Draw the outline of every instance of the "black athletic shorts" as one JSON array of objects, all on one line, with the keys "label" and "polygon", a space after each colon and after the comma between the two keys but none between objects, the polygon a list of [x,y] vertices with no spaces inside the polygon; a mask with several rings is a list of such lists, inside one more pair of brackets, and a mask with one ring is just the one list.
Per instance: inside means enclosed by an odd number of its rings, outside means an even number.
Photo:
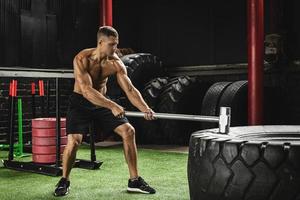
[{"label": "black athletic shorts", "polygon": [[[94,105],[80,94],[73,91],[69,98],[69,104],[66,119],[66,130],[67,134],[89,134],[89,125],[93,119],[96,126],[100,126],[100,130],[105,133],[107,133],[113,130],[120,125],[128,122],[128,119],[126,117],[120,118],[115,117],[112,113],[110,109],[105,108]],[[109,98],[108,96],[105,97]]]}]

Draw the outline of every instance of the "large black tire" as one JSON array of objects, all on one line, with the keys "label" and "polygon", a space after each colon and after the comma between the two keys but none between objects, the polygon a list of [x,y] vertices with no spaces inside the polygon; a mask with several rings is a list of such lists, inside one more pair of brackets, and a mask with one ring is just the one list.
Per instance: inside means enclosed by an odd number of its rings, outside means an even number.
[{"label": "large black tire", "polygon": [[[201,106],[203,98],[207,90],[211,84],[206,82],[201,81],[195,77],[183,76],[185,77],[180,77],[168,87],[166,87],[165,91],[161,94],[159,103],[157,108],[157,112],[166,113],[191,114],[201,114]],[[172,120],[159,120],[161,133],[164,138],[161,142],[168,144],[174,144],[187,145],[191,131],[198,130],[201,125],[199,122],[184,121]]]},{"label": "large black tire", "polygon": [[[139,122],[140,127],[139,125],[140,130],[137,130],[137,142],[143,144],[158,144],[161,139],[161,134],[159,130],[159,122],[156,120],[152,121],[148,121],[140,117]],[[144,99],[150,108],[155,111],[158,103],[159,97],[160,93],[161,94],[168,82],[168,78],[166,77],[160,77],[152,80],[147,83],[146,84],[144,90],[142,91],[142,95]]]},{"label": "large black tire", "polygon": [[147,83],[146,83],[144,88],[142,92],[143,98],[152,109],[156,109],[155,108],[158,102],[159,96],[168,82],[168,78],[166,77],[159,77],[153,79]]},{"label": "large black tire", "polygon": [[[219,112],[218,110],[217,112],[217,108],[219,108],[220,99],[222,95],[225,90],[231,83],[232,82],[218,82],[214,84],[208,89],[208,90],[205,95],[202,104],[201,115],[210,116],[217,116]],[[204,129],[214,128],[218,127],[218,124],[214,123],[202,122],[201,124],[201,128]]]},{"label": "large black tire", "polygon": [[[227,106],[231,107],[231,111],[232,115],[231,120],[231,126],[242,126],[248,124],[247,120],[248,114],[248,81],[237,81],[227,86],[222,95],[220,101],[219,99],[219,104],[216,110],[216,115],[219,115],[219,108],[222,106]],[[264,124],[283,124],[284,118],[283,119],[284,107],[278,106],[283,100],[284,94],[282,88],[274,86],[264,86],[264,100],[263,104],[264,112]],[[209,126],[202,128],[210,128]]]},{"label": "large black tire", "polygon": [[191,200],[217,200],[221,199],[228,200],[265,200],[269,199],[276,200],[300,200],[300,192],[299,188],[300,182],[300,126],[246,126],[231,128],[229,134],[219,134],[217,129],[212,129],[200,131],[193,133],[190,139],[188,165],[188,175],[190,194]]},{"label": "large black tire", "polygon": [[219,103],[219,107],[217,109],[217,115],[219,115],[219,111],[220,107],[231,107],[231,125],[234,126],[239,126],[248,125],[247,117],[248,111],[248,81],[236,81],[238,82],[234,82],[227,87],[224,91],[222,95]]},{"label": "large black tire", "polygon": [[[129,120],[136,130],[136,135],[137,143],[142,144],[166,144],[164,137],[161,130],[159,121],[155,120],[156,121],[147,121],[143,118],[128,117]],[[181,78],[177,77],[172,77],[174,78],[157,78],[161,81],[155,81],[156,89],[152,86],[151,85],[152,80],[147,83],[146,82],[145,88],[142,92],[147,103],[156,112],[158,104],[160,100],[160,96],[162,92],[166,92],[165,88],[167,88],[178,81]],[[127,110],[130,111],[138,111],[128,100],[127,98],[120,98],[116,101],[121,105]],[[153,87],[154,90],[147,91],[152,93],[152,98],[149,92],[149,94],[145,94],[145,90],[149,89],[149,87]],[[167,84],[166,84],[164,79],[167,79]],[[144,133],[145,131],[145,135],[144,137]],[[159,84],[160,86],[157,85]]]},{"label": "large black tire", "polygon": [[161,76],[162,74],[162,68],[161,61],[155,56],[151,54],[147,53],[138,53],[136,54],[130,54],[122,57],[121,59],[125,65],[132,69],[130,74],[129,75],[130,78],[135,87],[139,89],[143,89],[145,83],[146,83],[150,80],[155,77]]},{"label": "large black tire", "polygon": [[[153,78],[162,75],[162,68],[161,61],[155,56],[151,54],[147,53],[137,53],[135,54],[129,54],[122,57],[121,58],[122,62],[124,63],[127,68],[127,73],[133,84],[137,89],[143,89],[144,84]],[[111,76],[108,81],[107,86],[108,88],[107,93],[110,97],[114,99],[118,99],[125,96],[118,84],[115,76]]]}]

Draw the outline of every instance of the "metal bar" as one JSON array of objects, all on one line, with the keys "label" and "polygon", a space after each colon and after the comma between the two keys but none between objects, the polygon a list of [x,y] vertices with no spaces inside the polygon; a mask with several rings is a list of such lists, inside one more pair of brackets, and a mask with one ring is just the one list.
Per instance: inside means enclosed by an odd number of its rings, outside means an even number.
[{"label": "metal bar", "polygon": [[[9,116],[10,114],[9,127],[9,132],[8,130],[9,135],[8,139],[9,143],[9,153],[8,160],[11,161],[13,160],[14,156],[14,119],[15,103],[15,98],[13,94],[12,94],[10,98],[10,111]],[[12,82],[12,87],[14,87],[14,85]]]},{"label": "metal bar", "polygon": [[36,83],[32,82],[32,92],[31,90],[32,98],[32,118],[33,120],[36,116],[36,112],[35,101],[35,84]]},{"label": "metal bar", "polygon": [[61,168],[50,165],[44,165],[31,162],[23,162],[17,161],[3,160],[3,165],[8,169],[27,172],[37,173],[45,175],[54,176],[61,176],[62,174],[62,170]]},{"label": "metal bar", "polygon": [[95,125],[93,120],[90,125],[90,144],[91,156],[91,160],[92,162],[96,161],[95,146],[94,136],[95,130]]},{"label": "metal bar", "polygon": [[50,108],[49,110],[50,102],[50,80],[47,80],[47,93],[46,94],[47,98],[46,113],[49,114]]},{"label": "metal bar", "polygon": [[[157,119],[163,119],[178,120],[197,121],[202,121],[219,123],[219,131],[220,133],[225,134],[229,133],[230,129],[231,113],[231,108],[229,107],[221,107],[220,109],[220,113],[219,117],[213,116],[190,115],[182,114],[159,113],[155,113],[153,116]],[[129,117],[144,117],[145,114],[141,112],[127,111],[125,111],[125,115]]]},{"label": "metal bar", "polygon": [[46,72],[28,71],[16,71],[0,70],[0,77],[24,77],[33,78],[31,77],[40,78],[53,78],[57,77],[62,78],[74,78],[74,77],[73,73],[69,73],[69,72],[64,73]]},{"label": "metal bar", "polygon": [[[11,124],[11,118],[12,102],[12,84],[10,80],[9,86],[9,90],[8,105],[8,111],[9,109],[8,116],[8,130],[6,142],[9,145],[7,146],[9,149],[10,140]],[[5,148],[6,147],[2,145],[1,147]],[[9,155],[8,158],[9,160]]]},{"label": "metal bar", "polygon": [[59,78],[56,78],[56,162],[55,166],[58,167],[60,166],[60,153],[61,155],[60,148],[61,143],[60,138],[61,127],[60,120],[60,112],[59,99],[60,95],[59,86]]},{"label": "metal bar", "polygon": [[92,161],[80,159],[77,159],[74,164],[73,167],[76,168],[80,168],[94,170],[101,168],[99,167],[104,163],[101,161]]},{"label": "metal bar", "polygon": [[19,156],[22,156],[23,154],[23,120],[22,103],[22,99],[20,98],[18,98],[18,152]]},{"label": "metal bar", "polygon": [[22,71],[35,72],[33,71],[40,72],[50,72],[63,74],[64,73],[73,73],[73,69],[69,69],[73,66],[64,66],[67,68],[62,68],[54,69],[58,67],[54,66],[47,66],[49,67],[48,69],[38,68],[31,68],[16,66],[7,67],[3,66],[0,66],[0,71]]},{"label": "metal bar", "polygon": [[[215,122],[219,122],[219,117],[211,116],[190,115],[182,114],[178,114],[160,113],[155,113],[154,116],[155,118],[160,119],[166,119],[181,120],[196,121],[200,121]],[[127,111],[125,113],[126,116],[133,117],[144,117],[144,113],[141,112]]]}]

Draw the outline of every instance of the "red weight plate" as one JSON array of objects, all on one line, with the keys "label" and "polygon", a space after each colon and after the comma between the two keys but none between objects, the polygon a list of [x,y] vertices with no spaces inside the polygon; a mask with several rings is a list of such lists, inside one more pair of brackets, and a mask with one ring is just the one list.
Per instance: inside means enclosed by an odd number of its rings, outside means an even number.
[{"label": "red weight plate", "polygon": [[[32,137],[32,143],[33,145],[42,146],[51,146],[56,145],[56,137]],[[63,137],[61,137],[61,141],[60,139],[61,145],[66,145],[67,143],[67,136]]]},{"label": "red weight plate", "polygon": [[[35,163],[48,164],[55,163],[56,161],[56,154],[50,154],[46,155],[48,154],[44,155],[34,154],[32,156],[32,161]],[[60,159],[61,161],[62,159],[62,153]]]},{"label": "red weight plate", "polygon": [[[51,128],[55,129],[56,127],[56,118],[34,118],[36,119],[32,119],[32,127],[35,128],[46,129]],[[66,120],[65,118],[61,118],[61,128],[65,128],[66,126]]]},{"label": "red weight plate", "polygon": [[[35,137],[56,137],[56,129],[42,129],[32,128],[32,136]],[[66,128],[61,128],[61,136],[66,136]]]},{"label": "red weight plate", "polygon": [[[35,154],[56,154],[56,146],[38,146],[32,145],[32,153]],[[66,145],[61,145],[60,152],[63,153],[65,146]]]}]

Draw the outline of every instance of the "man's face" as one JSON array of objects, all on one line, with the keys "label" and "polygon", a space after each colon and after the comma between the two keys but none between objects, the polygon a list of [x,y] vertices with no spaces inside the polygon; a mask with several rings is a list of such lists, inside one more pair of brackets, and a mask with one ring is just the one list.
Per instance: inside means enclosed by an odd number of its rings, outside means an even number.
[{"label": "man's face", "polygon": [[102,52],[108,56],[110,56],[114,54],[116,52],[118,43],[119,42],[117,37],[112,36],[106,37],[108,36],[102,36],[99,40],[98,45],[100,46],[101,52]]}]

